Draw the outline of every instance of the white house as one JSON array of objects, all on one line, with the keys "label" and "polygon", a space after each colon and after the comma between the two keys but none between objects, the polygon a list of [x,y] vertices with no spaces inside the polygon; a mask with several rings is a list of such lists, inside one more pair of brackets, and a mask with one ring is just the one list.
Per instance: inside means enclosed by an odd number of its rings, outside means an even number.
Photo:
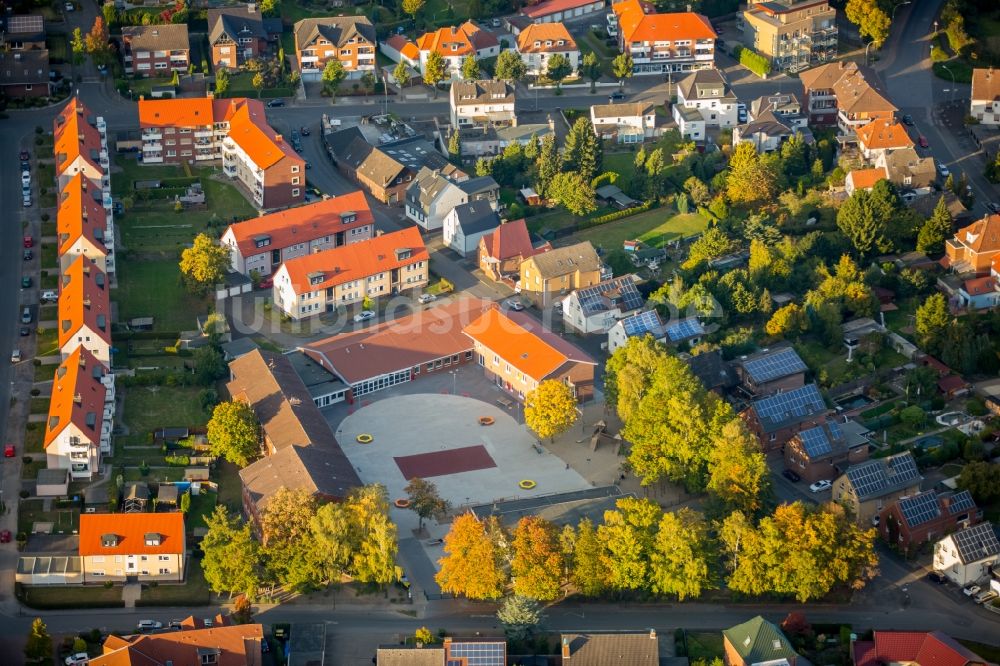
[{"label": "white house", "polygon": [[720,71],[716,69],[702,69],[688,75],[677,84],[677,101],[674,107],[676,113],[677,107],[698,110],[708,127],[733,127],[738,121],[737,100],[728,83]]},{"label": "white house", "polygon": [[681,135],[685,138],[700,142],[704,141],[707,135],[707,123],[699,110],[676,104],[672,106],[672,116],[676,124]]},{"label": "white house", "polygon": [[453,208],[445,217],[443,223],[443,240],[450,247],[464,256],[477,251],[480,239],[489,234],[500,225],[500,218],[491,206],[489,201],[481,200],[461,204]]},{"label": "white house", "polygon": [[607,333],[618,320],[635,312],[643,306],[644,300],[635,285],[637,276],[631,274],[603,281],[593,286],[575,290],[563,299],[563,322],[569,327],[584,334],[597,333]]},{"label": "white house", "polygon": [[640,143],[656,135],[656,120],[655,105],[645,102],[599,105],[591,105],[591,122],[597,135],[603,139],[614,140],[620,143]]},{"label": "white house", "polygon": [[978,68],[973,70],[970,109],[970,115],[978,120],[981,125],[1000,125],[1000,72],[991,68]]},{"label": "white house", "polygon": [[528,75],[543,75],[547,73],[550,59],[557,54],[564,56],[569,63],[572,72],[578,72],[581,58],[581,53],[576,43],[563,23],[559,22],[531,24],[517,35],[517,51],[526,66]]},{"label": "white house", "polygon": [[414,68],[419,70],[420,64],[420,53],[418,47],[404,36],[395,33],[383,41],[379,42],[379,51],[384,55],[394,62],[402,62]]},{"label": "white house", "polygon": [[652,336],[655,340],[663,342],[666,336],[663,323],[657,312],[652,310],[635,313],[618,320],[608,331],[608,353],[612,354],[621,347],[625,346],[631,337],[642,337],[648,334]]},{"label": "white house", "polygon": [[70,357],[82,345],[107,367],[111,366],[111,321],[109,287],[106,274],[84,256],[79,256],[60,277],[60,287],[58,301],[58,340],[63,359]]},{"label": "white house", "polygon": [[492,124],[510,125],[516,123],[515,106],[515,92],[513,86],[504,81],[480,80],[476,81],[457,81],[452,84],[450,91],[450,116],[452,127],[465,127]]},{"label": "white house", "polygon": [[965,586],[980,580],[989,575],[990,568],[1000,562],[1000,545],[992,524],[987,521],[950,534],[935,544],[933,565],[935,570],[940,572],[959,586]]},{"label": "white house", "polygon": [[735,126],[732,131],[734,145],[744,142],[754,143],[758,153],[772,152],[779,149],[783,143],[793,136],[798,131],[810,132],[808,129],[796,130],[783,118],[769,109],[759,114],[748,123]]},{"label": "white house", "polygon": [[544,0],[539,3],[523,7],[520,11],[520,15],[525,17],[533,23],[545,23],[565,21],[590,15],[605,10],[605,0]]},{"label": "white house", "polygon": [[443,228],[445,216],[457,206],[473,201],[486,200],[492,209],[496,210],[499,200],[499,186],[491,176],[478,177],[459,181],[452,180],[438,170],[422,167],[406,192],[405,215],[424,230],[433,231]]},{"label": "white house", "polygon": [[55,170],[59,188],[63,188],[78,173],[91,180],[101,184],[104,190],[110,190],[110,180],[108,173],[110,166],[106,133],[106,125],[103,118],[93,116],[91,111],[78,98],[73,98],[56,117],[53,123]]},{"label": "white house", "polygon": [[465,58],[472,56],[479,60],[498,56],[500,51],[499,41],[493,33],[480,28],[471,21],[466,21],[463,25],[443,27],[435,31],[426,33],[416,40],[420,72],[424,73],[427,60],[431,52],[437,52],[444,60],[446,73],[452,80],[463,79],[461,68]]},{"label": "white house", "polygon": [[617,17],[614,23],[620,52],[631,54],[634,74],[671,74],[713,67],[716,35],[707,16],[692,12],[681,12],[655,13],[651,3],[638,0],[623,0],[612,4],[612,10]]}]

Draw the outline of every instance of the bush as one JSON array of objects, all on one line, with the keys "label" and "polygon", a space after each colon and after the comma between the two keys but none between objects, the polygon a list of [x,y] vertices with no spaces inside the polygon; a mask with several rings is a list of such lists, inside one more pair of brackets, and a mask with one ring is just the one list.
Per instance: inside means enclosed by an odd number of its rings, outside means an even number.
[{"label": "bush", "polygon": [[982,416],[987,415],[988,411],[983,401],[977,398],[969,399],[965,404],[965,409],[967,413],[973,416]]},{"label": "bush", "polygon": [[617,172],[608,171],[599,175],[593,179],[591,185],[595,190],[600,187],[606,184],[616,184],[619,177]]},{"label": "bush", "polygon": [[930,55],[932,62],[943,62],[948,60],[948,56],[943,49],[936,45],[933,45],[931,49]]},{"label": "bush", "polygon": [[186,467],[191,465],[190,456],[178,455],[176,456],[165,456],[164,459],[167,465]]},{"label": "bush", "polygon": [[598,226],[646,211],[658,205],[657,200],[650,200],[636,207],[613,212],[602,216],[582,221],[577,224],[577,230],[582,230]]},{"label": "bush", "polygon": [[733,56],[745,67],[760,77],[765,78],[771,71],[771,62],[751,49],[740,46],[734,48]]}]

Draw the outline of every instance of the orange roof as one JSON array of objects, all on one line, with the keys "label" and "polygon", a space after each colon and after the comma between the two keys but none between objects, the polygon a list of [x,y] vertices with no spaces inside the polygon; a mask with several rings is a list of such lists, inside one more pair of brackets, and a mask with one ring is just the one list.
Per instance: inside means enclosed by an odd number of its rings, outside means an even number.
[{"label": "orange roof", "polygon": [[[360,279],[421,261],[429,261],[429,255],[417,227],[410,227],[400,231],[384,234],[375,238],[330,249],[285,261],[282,267],[288,274],[295,294],[327,288]],[[397,259],[397,250],[411,250],[406,258]],[[310,275],[322,275],[321,282],[310,283]]]},{"label": "orange roof", "polygon": [[261,624],[230,625],[224,626],[215,626],[211,628],[192,629],[148,635],[139,635],[126,639],[111,635],[106,639],[101,656],[91,658],[89,662],[92,666],[160,666],[171,663],[177,666],[196,666],[204,663],[199,653],[199,649],[210,649],[219,651],[213,666],[258,666],[262,665],[261,646],[263,631]]},{"label": "orange roof", "polygon": [[100,440],[102,424],[102,415],[107,389],[101,381],[106,372],[104,366],[87,350],[82,346],[78,346],[57,368],[54,377],[44,438],[44,445],[46,449],[71,422],[90,437],[90,441],[96,445]]},{"label": "orange roof", "polygon": [[97,169],[103,172],[99,163],[99,154],[101,150],[101,136],[97,128],[90,123],[91,111],[80,101],[74,97],[60,112],[54,121],[54,151],[57,175],[61,175],[67,166],[81,156]]},{"label": "orange roof", "polygon": [[[367,200],[362,190],[262,216],[230,225],[226,233],[232,232],[241,253],[244,257],[312,240],[338,232],[373,224],[373,217]],[[264,249],[256,247],[255,240],[263,235],[270,238],[270,244]],[[356,213],[356,221],[345,224],[341,218],[341,213]]]},{"label": "orange roof", "polygon": [[401,55],[413,60],[419,59],[419,50],[415,44],[402,35],[396,34],[384,41],[386,45],[398,51]]},{"label": "orange roof", "polygon": [[963,288],[966,293],[971,296],[997,292],[997,282],[995,277],[991,275],[968,280],[963,283]]},{"label": "orange roof", "polygon": [[956,239],[963,244],[973,252],[990,254],[1000,252],[1000,214],[991,214],[959,230],[956,235]]},{"label": "orange roof", "polygon": [[854,189],[859,190],[864,190],[872,188],[878,181],[887,178],[885,169],[881,167],[875,168],[851,170],[848,175],[851,179]]},{"label": "orange roof", "polygon": [[[79,529],[79,555],[83,557],[97,555],[124,555],[175,554],[184,553],[185,547],[184,515],[179,512],[164,513],[90,514],[81,514]],[[102,545],[102,535],[116,535],[116,545],[110,546]],[[151,545],[146,543],[145,535],[159,534],[159,545]]]},{"label": "orange roof", "polygon": [[76,173],[61,191],[57,219],[58,254],[61,258],[81,236],[85,237],[97,248],[107,254],[103,240],[103,234],[107,226],[107,215],[102,204],[94,199],[93,192],[101,193],[100,186],[86,179],[82,173]]},{"label": "orange roof", "polygon": [[465,334],[501,358],[519,371],[540,382],[568,362],[575,362],[597,365],[586,353],[545,329],[529,316],[518,313],[503,313],[497,307],[493,307],[462,330]]},{"label": "orange roof", "polygon": [[59,336],[59,345],[62,349],[75,337],[82,327],[86,326],[96,335],[107,343],[111,344],[109,295],[108,291],[109,287],[106,274],[85,257],[79,256],[62,275],[58,304]]},{"label": "orange roof", "polygon": [[436,51],[444,56],[461,56],[474,54],[476,50],[473,36],[481,30],[472,21],[467,21],[459,26],[443,27],[434,32],[427,32],[418,39],[416,45],[419,51]]},{"label": "orange roof", "polygon": [[517,50],[522,53],[549,52],[560,52],[576,50],[577,45],[563,23],[559,22],[531,24],[519,33]]},{"label": "orange roof", "polygon": [[206,97],[200,98],[152,99],[140,99],[138,106],[140,127],[185,127],[210,125],[214,122],[212,98]]},{"label": "orange roof", "polygon": [[558,12],[581,7],[592,4],[594,0],[547,0],[538,4],[522,8],[520,12],[521,14],[530,18],[535,19],[549,15]]},{"label": "orange roof", "polygon": [[914,148],[914,143],[903,125],[891,118],[878,118],[856,130],[858,141],[862,148],[870,150],[883,149],[891,149]]},{"label": "orange roof", "polygon": [[618,16],[620,29],[624,42],[673,42],[679,40],[689,40],[716,39],[717,35],[708,19],[703,15],[692,12],[646,13],[642,4],[637,0],[627,0],[612,7]]},{"label": "orange roof", "polygon": [[545,252],[551,249],[551,245],[546,243],[538,248],[533,247],[529,233],[527,229],[525,219],[520,219],[504,223],[481,239],[488,257],[500,261],[520,257],[522,260],[539,253]]}]

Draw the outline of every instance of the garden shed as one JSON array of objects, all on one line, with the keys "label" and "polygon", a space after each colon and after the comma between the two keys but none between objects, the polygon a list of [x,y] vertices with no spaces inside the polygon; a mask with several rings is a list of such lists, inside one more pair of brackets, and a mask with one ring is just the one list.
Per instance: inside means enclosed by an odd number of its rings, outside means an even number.
[{"label": "garden shed", "polygon": [[69,470],[65,469],[42,469],[38,471],[36,482],[36,494],[40,497],[64,497],[68,495],[69,474]]}]

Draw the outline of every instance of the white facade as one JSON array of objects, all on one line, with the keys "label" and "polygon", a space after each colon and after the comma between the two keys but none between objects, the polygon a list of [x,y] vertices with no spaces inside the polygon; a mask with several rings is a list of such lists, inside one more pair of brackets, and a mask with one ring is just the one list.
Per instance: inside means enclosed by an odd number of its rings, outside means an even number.
[{"label": "white facade", "polygon": [[568,21],[605,10],[605,0],[596,0],[577,7],[570,8],[542,15],[538,15],[532,16],[528,12],[536,7],[527,7],[521,12],[529,17],[535,23],[546,23]]},{"label": "white facade", "polygon": [[1000,100],[971,100],[970,109],[970,115],[978,120],[980,124],[994,126],[1000,125]]},{"label": "white facade", "polygon": [[[418,202],[411,201],[407,196],[405,208],[405,215],[423,229],[429,231],[443,229],[445,217],[457,206],[468,202],[468,195],[453,183],[448,183],[441,189],[429,204],[421,208]],[[415,184],[410,187],[419,186]]]},{"label": "white facade", "polygon": [[[645,113],[637,113],[631,110],[629,104],[619,104],[615,105],[603,105],[591,106],[591,122],[597,134],[603,138],[610,138],[614,135],[618,136],[620,142],[628,143],[639,142],[645,139],[652,138],[655,134],[655,122],[656,116],[654,107],[650,106],[644,109]],[[634,138],[635,141],[622,140],[625,136]]]},{"label": "white facade", "polygon": [[679,131],[683,137],[697,141],[703,141],[706,137],[707,123],[699,111],[692,109],[688,109],[679,105],[674,105],[672,109],[673,120],[677,123]]},{"label": "white facade", "polygon": [[[287,246],[261,245],[261,252],[246,256],[242,254],[231,225],[220,239],[220,244],[228,248],[230,252],[231,270],[247,276],[254,270],[260,277],[272,274],[281,263],[290,259],[337,247],[336,234],[332,232],[313,238],[304,238],[297,242]],[[373,224],[344,231],[345,235],[342,244],[349,244],[370,239],[374,233]]]},{"label": "white facade", "polygon": [[718,95],[704,96],[689,99],[685,99],[683,86],[677,86],[677,102],[675,106],[680,106],[698,111],[708,126],[732,127],[736,125],[738,120],[737,100],[733,94],[729,91],[728,86],[725,82],[720,82],[718,88]]},{"label": "white facade", "polygon": [[[454,208],[443,219],[443,239],[446,245],[464,256],[477,251],[481,239],[492,233],[495,227],[467,235],[458,221],[458,217]],[[496,223],[499,227],[499,217]]]},{"label": "white facade", "polygon": [[96,359],[106,367],[110,368],[111,359],[110,352],[111,344],[102,337],[103,332],[92,330],[87,324],[83,324],[61,348],[62,360],[66,359],[75,351],[78,346],[82,346],[94,355]]},{"label": "white facade", "polygon": [[581,58],[581,52],[577,49],[562,51],[558,50],[538,52],[521,52],[520,55],[522,60],[526,66],[528,75],[546,75],[548,70],[548,64],[550,59],[557,53],[564,56],[569,62],[573,73],[578,72]]},{"label": "white facade", "polygon": [[973,562],[964,563],[959,555],[953,534],[946,537],[935,544],[933,567],[959,586],[965,586],[976,582],[988,576],[990,567],[1000,562],[1000,555],[994,553]]},{"label": "white facade", "polygon": [[515,103],[512,97],[509,101],[502,100],[494,101],[476,101],[472,103],[455,99],[453,86],[450,102],[451,114],[451,122],[453,127],[467,127],[479,124],[477,118],[488,117],[494,115],[500,117],[509,116],[512,120],[515,116]]},{"label": "white facade", "polygon": [[72,480],[90,480],[100,472],[100,464],[102,455],[111,453],[111,438],[115,407],[115,392],[114,375],[108,374],[100,379],[106,390],[101,414],[95,412],[95,427],[93,435],[89,434],[71,420],[67,421],[64,427],[46,447],[46,466],[50,469],[68,469]]}]

